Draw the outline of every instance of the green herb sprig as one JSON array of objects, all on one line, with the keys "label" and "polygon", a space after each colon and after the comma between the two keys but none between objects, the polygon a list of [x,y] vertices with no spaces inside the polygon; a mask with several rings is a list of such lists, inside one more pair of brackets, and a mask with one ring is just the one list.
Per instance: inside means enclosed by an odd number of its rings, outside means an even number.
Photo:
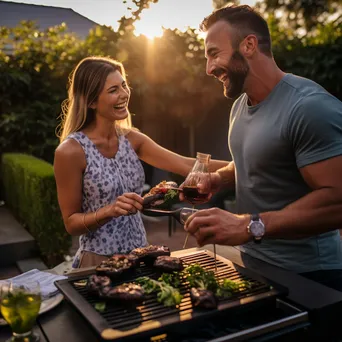
[{"label": "green herb sprig", "polygon": [[219,282],[216,280],[214,272],[205,270],[203,267],[198,264],[192,264],[186,268],[183,272],[186,279],[189,283],[190,287],[194,287],[199,289],[210,290],[218,297],[224,298],[228,298],[235,294],[245,290],[251,288],[252,284],[248,280],[235,281],[228,279],[224,279]]},{"label": "green herb sprig", "polygon": [[189,266],[183,271],[183,273],[190,286],[195,288],[209,290],[215,293],[218,287],[218,284],[216,280],[214,272],[205,270],[203,267],[198,264],[193,264]]},{"label": "green herb sprig", "polygon": [[175,272],[171,273],[163,273],[158,279],[158,281],[163,282],[175,288],[179,288],[181,284],[181,274],[178,272]]},{"label": "green herb sprig", "polygon": [[174,306],[179,305],[183,297],[178,290],[163,281],[159,281],[152,279],[148,277],[140,277],[135,280],[135,282],[141,285],[146,293],[149,294],[154,292],[157,293],[157,300],[161,303],[166,306]]}]

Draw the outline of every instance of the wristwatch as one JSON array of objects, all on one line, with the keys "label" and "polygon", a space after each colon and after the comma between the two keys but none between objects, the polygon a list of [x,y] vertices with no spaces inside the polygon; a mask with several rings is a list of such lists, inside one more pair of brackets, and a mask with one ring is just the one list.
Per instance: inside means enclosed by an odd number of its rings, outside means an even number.
[{"label": "wristwatch", "polygon": [[261,243],[261,241],[265,233],[265,226],[260,217],[259,214],[252,214],[251,216],[251,220],[248,226],[247,227],[248,233],[252,235],[255,243]]}]

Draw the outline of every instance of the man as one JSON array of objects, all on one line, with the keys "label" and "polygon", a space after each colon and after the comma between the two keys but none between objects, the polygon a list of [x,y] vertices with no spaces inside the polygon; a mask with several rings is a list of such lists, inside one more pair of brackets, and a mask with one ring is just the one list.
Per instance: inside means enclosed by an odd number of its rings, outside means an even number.
[{"label": "man", "polygon": [[[239,245],[242,251],[254,257],[307,276],[342,291],[342,253],[338,228],[342,227],[342,103],[313,81],[283,72],[276,64],[272,55],[270,35],[266,21],[250,7],[245,5],[222,8],[205,18],[200,27],[207,33],[205,47],[207,62],[207,74],[216,77],[223,83],[225,96],[229,98],[238,97],[231,110],[229,134],[229,146],[233,160],[227,167],[211,174],[212,192],[226,186],[236,189],[237,215],[215,208],[200,211],[190,217],[184,229],[195,237],[200,246],[212,243],[235,246]],[[209,190],[198,184],[203,193]]]}]

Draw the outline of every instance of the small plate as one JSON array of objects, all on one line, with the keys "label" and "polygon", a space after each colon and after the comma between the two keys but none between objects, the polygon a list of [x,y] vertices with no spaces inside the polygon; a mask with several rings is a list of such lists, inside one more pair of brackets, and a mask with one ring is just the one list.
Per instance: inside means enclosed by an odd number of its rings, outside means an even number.
[{"label": "small plate", "polygon": [[[42,301],[39,313],[39,315],[44,313],[50,310],[58,305],[63,299],[64,298],[63,295],[59,293],[55,296],[50,298],[43,301]],[[4,326],[8,324],[3,318],[0,318],[0,326]]]}]

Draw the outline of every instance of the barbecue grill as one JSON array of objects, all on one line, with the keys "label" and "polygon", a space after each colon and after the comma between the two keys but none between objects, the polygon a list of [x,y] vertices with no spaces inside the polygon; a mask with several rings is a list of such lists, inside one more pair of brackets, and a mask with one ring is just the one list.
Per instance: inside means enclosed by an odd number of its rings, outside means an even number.
[{"label": "barbecue grill", "polygon": [[[157,301],[155,294],[147,295],[143,304],[136,307],[121,306],[108,301],[103,312],[99,312],[95,308],[96,303],[103,302],[103,299],[97,298],[89,294],[84,283],[88,276],[71,277],[65,280],[57,281],[56,285],[75,309],[86,319],[99,336],[105,340],[119,341],[135,339],[139,341],[145,338],[173,331],[186,324],[187,329],[194,324],[198,325],[205,321],[218,319],[223,314],[233,314],[238,311],[244,310],[248,311],[252,306],[263,305],[267,302],[275,300],[287,295],[287,289],[264,278],[247,269],[239,268],[227,259],[217,256],[217,270],[215,274],[218,279],[247,280],[251,286],[227,299],[219,300],[218,308],[213,310],[205,310],[192,307],[189,291],[189,286],[184,280],[179,289],[183,297],[181,304],[177,307],[166,307]],[[214,271],[215,265],[215,260],[211,251],[201,250],[180,257],[186,265],[197,263],[206,269]],[[141,263],[140,267],[130,276],[113,282],[113,285],[118,285],[124,282],[134,281],[137,277],[146,276],[156,279],[162,274],[154,268]]]}]

